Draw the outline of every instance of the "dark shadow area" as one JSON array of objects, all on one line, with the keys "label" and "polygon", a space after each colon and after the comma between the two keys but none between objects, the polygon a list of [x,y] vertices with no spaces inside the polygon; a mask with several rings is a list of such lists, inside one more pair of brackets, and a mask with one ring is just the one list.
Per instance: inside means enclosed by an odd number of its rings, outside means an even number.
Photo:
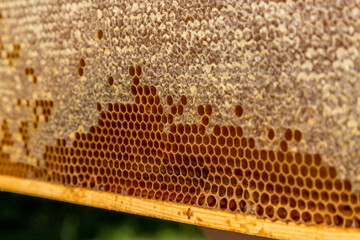
[{"label": "dark shadow area", "polygon": [[198,227],[190,225],[146,217],[78,205],[45,199],[4,192],[0,192],[0,239],[4,239],[8,240],[15,239],[35,239],[40,240],[44,239],[63,240],[93,239],[120,240],[124,239],[129,240],[143,239],[150,240],[154,239],[165,240],[199,240],[208,239]]},{"label": "dark shadow area", "polygon": [[212,240],[271,240],[273,239],[262,237],[245,234],[237,233],[235,232],[225,231],[209,228],[204,227],[200,227],[207,236]]}]

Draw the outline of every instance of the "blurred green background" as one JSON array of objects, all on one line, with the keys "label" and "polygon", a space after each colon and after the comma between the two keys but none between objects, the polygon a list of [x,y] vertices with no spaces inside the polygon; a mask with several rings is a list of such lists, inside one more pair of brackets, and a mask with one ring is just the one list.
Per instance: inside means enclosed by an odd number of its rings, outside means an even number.
[{"label": "blurred green background", "polygon": [[187,240],[203,240],[207,238],[201,230],[195,226],[151,218],[112,211],[83,206],[67,203],[4,192],[0,192],[0,239],[40,239],[66,240],[89,239],[122,240]]}]

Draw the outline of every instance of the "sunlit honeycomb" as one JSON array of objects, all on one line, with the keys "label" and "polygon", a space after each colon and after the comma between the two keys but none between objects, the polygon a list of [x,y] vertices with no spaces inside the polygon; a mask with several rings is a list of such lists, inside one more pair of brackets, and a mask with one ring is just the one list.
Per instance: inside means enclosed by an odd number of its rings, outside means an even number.
[{"label": "sunlit honeycomb", "polygon": [[0,174],[38,180],[63,185],[148,199],[178,203],[237,214],[252,215],[266,220],[348,228],[360,228],[359,178],[358,157],[360,98],[358,93],[360,68],[359,45],[360,19],[359,3],[352,1],[199,1],[152,1],[143,3],[128,1],[74,1],[64,4],[49,0],[38,4],[7,0],[0,3],[0,102],[0,148]]},{"label": "sunlit honeycomb", "polygon": [[[170,108],[170,113],[166,115],[155,87],[151,85],[140,85],[142,70],[141,66],[132,66],[127,70],[132,78],[131,92],[135,103],[109,103],[104,110],[98,102],[97,107],[100,116],[96,125],[90,127],[88,133],[76,133],[71,147],[66,147],[66,140],[58,139],[56,146],[46,146],[43,155],[45,167],[34,167],[19,163],[10,163],[8,155],[1,150],[13,144],[12,136],[8,129],[6,121],[2,121],[1,130],[2,136],[0,144],[1,173],[25,177],[30,175],[35,178],[69,186],[80,187],[132,196],[173,202],[243,214],[255,215],[262,218],[309,224],[360,228],[360,211],[358,195],[354,194],[350,182],[338,180],[335,168],[322,166],[321,155],[289,151],[288,145],[293,141],[300,141],[302,137],[301,130],[287,128],[280,142],[280,152],[257,148],[254,138],[243,136],[242,126],[225,126],[215,125],[210,135],[205,132],[212,114],[212,107],[200,105],[196,109],[202,123],[198,125],[174,124],[173,120],[176,115],[182,115],[184,106],[188,103],[186,96],[182,95],[177,104],[169,94],[166,98],[166,103]],[[34,113],[37,122],[41,119],[46,122],[53,105],[51,101],[39,100],[35,102]],[[22,122],[19,130],[27,150],[29,123]],[[237,117],[242,117],[244,111],[241,106],[236,106],[234,110]],[[267,131],[268,141],[272,141],[276,137],[273,128]],[[113,76],[107,76],[108,85],[115,84]],[[86,66],[83,58],[79,62],[80,67]],[[164,131],[165,124],[169,124],[169,132]]]}]

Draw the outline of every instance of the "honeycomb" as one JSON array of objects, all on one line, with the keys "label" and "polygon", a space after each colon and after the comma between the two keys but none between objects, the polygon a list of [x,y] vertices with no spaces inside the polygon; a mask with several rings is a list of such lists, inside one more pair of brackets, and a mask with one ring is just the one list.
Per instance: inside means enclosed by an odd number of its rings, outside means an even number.
[{"label": "honeycomb", "polygon": [[[223,126],[215,125],[211,134],[205,134],[212,112],[212,107],[200,105],[196,109],[201,119],[201,125],[174,124],[173,120],[176,115],[181,115],[187,103],[187,96],[181,96],[177,105],[169,94],[166,98],[166,104],[170,106],[170,114],[165,114],[155,87],[151,85],[140,85],[142,69],[140,65],[129,67],[129,74],[132,78],[131,91],[134,103],[109,103],[106,110],[97,104],[100,117],[96,125],[90,127],[88,133],[75,133],[75,139],[68,148],[64,139],[59,139],[55,146],[46,146],[43,155],[46,167],[42,168],[16,163],[10,163],[8,154],[0,153],[0,173],[25,177],[26,176],[68,186],[79,187],[150,199],[180,203],[202,207],[252,215],[263,218],[315,225],[322,225],[360,228],[360,211],[358,195],[352,192],[351,182],[338,180],[335,168],[322,166],[321,155],[288,151],[288,145],[293,141],[300,142],[302,134],[300,130],[286,129],[280,143],[280,152],[257,148],[253,137],[244,137],[242,126]],[[13,143],[5,120],[1,128],[3,135],[0,146],[0,150]],[[36,101],[35,112],[38,107],[42,109],[44,122],[50,113],[51,101]],[[27,151],[28,123],[22,122],[19,129]],[[241,117],[244,111],[240,105],[234,108],[237,117]],[[268,130],[269,142],[275,138],[273,129]],[[114,85],[114,78],[110,75],[107,80],[109,85]],[[169,132],[164,131],[165,125],[169,125]]]},{"label": "honeycomb", "polygon": [[309,225],[349,228],[360,228],[359,145],[360,90],[359,23],[360,7],[358,1],[319,1],[315,3],[307,1],[197,1],[191,2],[175,1],[125,2],[95,1],[45,1],[38,4],[8,0],[0,3],[0,174],[49,182],[56,184],[142,198],[183,204],[232,213],[255,216],[263,219]]}]

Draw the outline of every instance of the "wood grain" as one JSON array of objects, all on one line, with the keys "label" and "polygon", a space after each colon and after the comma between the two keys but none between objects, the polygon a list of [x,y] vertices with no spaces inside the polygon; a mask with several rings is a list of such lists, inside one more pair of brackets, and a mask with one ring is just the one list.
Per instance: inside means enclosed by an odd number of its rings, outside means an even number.
[{"label": "wood grain", "polygon": [[116,194],[77,188],[72,188],[60,185],[39,181],[0,175],[0,190],[52,199],[90,206],[152,217],[219,229],[279,239],[302,239],[306,240],[311,239],[360,239],[360,232],[352,229],[333,228],[316,226],[307,226],[299,224],[278,222],[272,222],[268,220],[260,219],[253,216],[248,216],[220,211],[188,206],[183,204],[144,199]]}]

